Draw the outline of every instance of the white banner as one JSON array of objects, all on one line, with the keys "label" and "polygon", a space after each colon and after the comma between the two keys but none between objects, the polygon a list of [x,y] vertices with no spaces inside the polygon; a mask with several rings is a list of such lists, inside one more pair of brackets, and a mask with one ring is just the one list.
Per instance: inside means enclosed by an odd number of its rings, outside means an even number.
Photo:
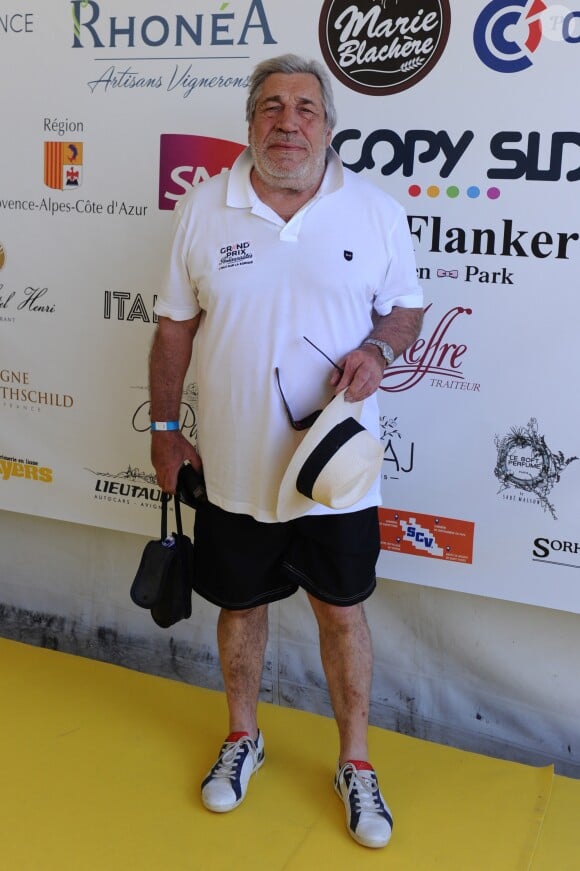
[{"label": "white banner", "polygon": [[[580,175],[580,132],[570,109],[580,61],[580,9],[530,0],[494,0],[486,4],[448,4],[447,0],[328,0],[319,4],[297,0],[291,6],[270,0],[199,1],[194,7],[155,0],[61,0],[49,5],[7,3],[0,12],[0,61],[3,85],[3,159],[0,169],[0,504],[5,509],[154,536],[158,530],[159,495],[149,457],[146,362],[154,327],[153,305],[167,251],[175,202],[193,185],[229,166],[246,142],[245,105],[247,78],[254,65],[266,57],[294,50],[325,62],[332,75],[339,119],[333,142],[344,163],[390,191],[407,209],[426,306],[422,337],[386,372],[381,395],[384,467],[380,576],[580,612],[580,535],[578,531],[580,452],[574,378],[578,367],[575,297],[580,263],[580,231],[575,196]],[[181,421],[186,435],[195,436],[195,385],[190,377],[184,390]]]}]

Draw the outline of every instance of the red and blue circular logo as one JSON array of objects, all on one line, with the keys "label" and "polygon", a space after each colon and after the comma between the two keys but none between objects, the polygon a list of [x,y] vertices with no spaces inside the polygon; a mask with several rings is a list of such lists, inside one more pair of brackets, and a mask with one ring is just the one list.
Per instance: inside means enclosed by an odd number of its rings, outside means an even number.
[{"label": "red and blue circular logo", "polygon": [[493,0],[484,7],[477,20],[474,29],[474,45],[477,55],[484,64],[495,71],[503,73],[514,73],[522,71],[533,65],[532,55],[538,47],[542,38],[542,22],[541,17],[547,8],[543,0]]}]

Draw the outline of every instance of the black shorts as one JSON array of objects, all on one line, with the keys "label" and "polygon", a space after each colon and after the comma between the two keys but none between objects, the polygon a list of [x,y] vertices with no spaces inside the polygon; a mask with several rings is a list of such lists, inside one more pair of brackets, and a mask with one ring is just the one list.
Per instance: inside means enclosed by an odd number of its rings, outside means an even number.
[{"label": "black shorts", "polygon": [[380,539],[377,508],[371,508],[352,513],[302,517],[283,523],[263,523],[247,515],[230,513],[208,503],[196,511],[194,530],[194,590],[210,602],[229,610],[241,610],[276,601],[292,595],[300,586],[321,601],[340,606],[353,605],[367,598],[376,587],[375,569],[380,547]]}]

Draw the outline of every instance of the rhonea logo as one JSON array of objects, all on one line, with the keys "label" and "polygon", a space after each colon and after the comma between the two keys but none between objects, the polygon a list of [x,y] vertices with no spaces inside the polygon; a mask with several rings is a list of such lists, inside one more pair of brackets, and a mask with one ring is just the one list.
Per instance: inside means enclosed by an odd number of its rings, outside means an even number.
[{"label": "rhonea logo", "polygon": [[229,170],[236,159],[246,146],[235,142],[204,136],[181,134],[161,134],[160,141],[159,210],[173,210],[176,203],[196,184],[222,172]]}]

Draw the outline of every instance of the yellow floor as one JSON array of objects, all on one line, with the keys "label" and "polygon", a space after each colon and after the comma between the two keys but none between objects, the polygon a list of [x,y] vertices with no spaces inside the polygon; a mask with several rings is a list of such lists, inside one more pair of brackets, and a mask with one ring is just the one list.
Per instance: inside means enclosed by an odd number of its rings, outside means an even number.
[{"label": "yellow floor", "polygon": [[342,807],[331,786],[336,747],[334,722],[323,717],[263,704],[259,714],[266,741],[266,763],[252,781],[246,802],[230,815],[214,815],[202,809],[198,788],[223,738],[225,709],[223,695],[114,666],[0,639],[0,679],[2,754],[0,785],[0,871],[180,871],[186,869],[257,871],[385,868],[391,871],[520,871],[579,871],[580,843],[577,834],[580,782],[553,776],[552,768],[535,768],[491,759],[372,728],[370,751],[396,820],[392,841],[386,849],[374,852],[356,845],[346,834]]}]

